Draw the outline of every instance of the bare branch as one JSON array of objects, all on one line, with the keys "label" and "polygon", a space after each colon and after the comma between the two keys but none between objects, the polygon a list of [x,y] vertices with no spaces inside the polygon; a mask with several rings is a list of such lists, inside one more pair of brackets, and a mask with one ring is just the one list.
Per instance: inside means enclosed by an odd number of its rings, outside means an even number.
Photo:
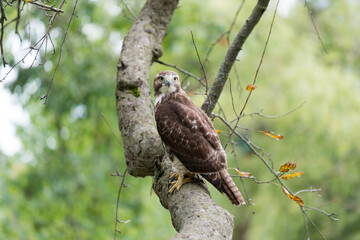
[{"label": "bare branch", "polygon": [[320,42],[326,54],[328,54],[328,52],[323,42],[321,36],[320,38],[320,34],[315,23],[314,16],[313,18],[312,11],[307,1],[308,0],[304,0],[304,3],[306,7],[308,10],[312,23],[318,37],[318,39]]},{"label": "bare branch", "polygon": [[304,206],[304,208],[307,208],[303,211],[306,211],[313,210],[321,213],[325,215],[330,218],[330,219],[334,221],[338,221],[340,219],[336,217],[333,217],[338,215],[335,213],[327,213],[326,211],[316,208],[308,206]]},{"label": "bare branch", "polygon": [[103,118],[111,132],[112,132],[113,135],[121,146],[123,147],[123,145],[121,141],[115,133],[113,129],[111,127],[104,115],[105,114],[101,113],[101,117]]},{"label": "bare branch", "polygon": [[251,116],[256,115],[258,115],[265,118],[280,118],[288,115],[294,112],[303,106],[306,102],[305,100],[304,102],[300,104],[300,105],[293,109],[288,112],[284,113],[285,114],[270,116],[272,115],[267,115],[260,113],[264,110],[262,109],[261,109],[258,111],[253,113],[247,114],[243,114],[242,118],[243,117]]},{"label": "bare branch", "polygon": [[[75,11],[77,6],[78,0],[76,0],[74,4],[73,10],[67,26],[67,28],[64,34],[63,40],[62,40],[59,52],[59,56],[58,59],[57,64],[53,73],[53,75],[50,81],[50,83],[46,94],[40,98],[40,100],[44,100],[44,104],[46,104],[48,99],[48,96],[50,92],[55,75],[60,64],[61,59],[62,55],[63,46],[66,40],[66,36],[67,36],[70,25],[74,15],[75,15]],[[58,12],[56,12],[51,19],[55,19],[56,14],[58,14]],[[51,26],[52,23],[50,19],[51,24],[49,22],[49,27]],[[50,28],[48,28],[48,33],[50,29]],[[60,8],[62,6],[61,4]],[[65,2],[64,0],[63,2]]]},{"label": "bare branch", "polygon": [[224,59],[217,75],[214,83],[210,91],[210,93],[203,104],[201,108],[205,111],[206,114],[210,115],[216,104],[227,80],[230,72],[238,54],[240,51],[244,43],[250,34],[257,24],[268,6],[269,0],[258,0],[258,1],[251,14],[248,18],[243,26],[233,41]]},{"label": "bare branch", "polygon": [[122,174],[122,179],[121,183],[119,187],[117,198],[116,209],[115,223],[114,240],[116,239],[116,232],[121,233],[121,231],[117,230],[117,223],[122,221],[119,221],[118,218],[118,212],[119,206],[120,196],[122,189],[125,184],[124,183],[128,168],[127,170],[127,167],[124,171],[123,176]]},{"label": "bare branch", "polygon": [[27,3],[35,5],[39,7],[44,10],[49,11],[57,12],[62,13],[65,11],[63,10],[55,7],[55,5],[53,5],[52,6],[36,1],[27,1]]},{"label": "bare branch", "polygon": [[208,83],[205,70],[201,60],[199,54],[194,38],[192,31],[191,32],[192,40],[197,56],[199,62],[203,73],[204,74],[205,84],[205,92],[207,96],[208,93]]},{"label": "bare branch", "polygon": [[134,19],[133,20],[137,18],[137,16],[136,15],[130,7],[125,1],[126,0],[121,0],[123,4],[124,4],[127,9],[131,14]]},{"label": "bare branch", "polygon": [[202,79],[191,73],[181,68],[176,66],[176,65],[169,64],[159,60],[156,60],[155,62],[165,66],[168,66],[173,68],[191,77],[195,79],[203,86],[207,85],[202,81]]},{"label": "bare branch", "polygon": [[7,63],[5,59],[4,52],[3,43],[4,31],[4,27],[5,29],[4,23],[7,19],[4,8],[3,3],[4,2],[0,0],[0,6],[1,16],[0,20],[1,28],[0,43],[0,47],[1,55],[4,68],[5,67]]}]

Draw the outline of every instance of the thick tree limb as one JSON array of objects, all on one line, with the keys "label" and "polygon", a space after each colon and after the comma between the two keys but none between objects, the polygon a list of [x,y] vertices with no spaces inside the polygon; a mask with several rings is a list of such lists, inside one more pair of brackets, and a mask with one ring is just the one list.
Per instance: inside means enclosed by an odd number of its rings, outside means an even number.
[{"label": "thick tree limb", "polygon": [[161,43],[172,15],[179,1],[159,0],[148,0],[124,41],[118,67],[116,95],[117,112],[119,120],[119,128],[122,135],[126,161],[130,174],[134,176],[151,176],[155,174],[153,187],[163,206],[169,210],[175,228],[179,233],[172,239],[231,239],[234,226],[233,217],[229,213],[213,202],[204,183],[200,181],[186,184],[178,191],[172,194],[168,194],[169,188],[169,178],[172,173],[171,163],[164,151],[154,123],[153,108],[153,102],[150,96],[149,71],[150,64],[162,55]]},{"label": "thick tree limb", "polygon": [[172,240],[187,239],[231,239],[234,226],[233,217],[230,213],[219,206],[212,200],[208,191],[205,183],[200,179],[194,183],[183,185],[179,192],[175,191],[173,194],[168,194],[169,178],[172,172],[171,171],[172,166],[166,155],[162,161],[157,163],[157,170],[154,181],[154,189],[159,197],[162,204],[170,212],[174,228],[178,231],[178,234],[172,238]]},{"label": "thick tree limb", "polygon": [[150,94],[149,75],[149,71],[151,63],[162,55],[162,50],[161,43],[165,35],[167,27],[171,19],[173,13],[178,4],[177,0],[172,1],[159,0],[155,1],[147,1],[138,17],[123,42],[123,46],[118,65],[116,96],[117,111],[119,122],[119,126],[122,136],[125,153],[126,161],[130,174],[134,176],[150,176],[154,175],[154,160],[156,156],[163,155],[164,151],[158,133],[154,127],[153,106]]},{"label": "thick tree limb", "polygon": [[243,45],[246,40],[259,21],[266,9],[270,0],[258,0],[256,5],[251,14],[233,41],[221,65],[217,75],[214,83],[209,94],[205,100],[201,108],[205,111],[207,115],[211,114],[221,94],[230,72],[238,54],[242,48]]}]

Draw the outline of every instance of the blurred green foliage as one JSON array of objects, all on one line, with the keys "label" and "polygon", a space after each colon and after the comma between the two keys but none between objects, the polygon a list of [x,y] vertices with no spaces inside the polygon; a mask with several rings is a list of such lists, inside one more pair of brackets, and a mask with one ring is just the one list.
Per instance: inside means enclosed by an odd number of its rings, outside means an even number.
[{"label": "blurred green foliage", "polygon": [[[8,84],[9,89],[22,101],[24,109],[29,113],[31,124],[18,127],[18,133],[24,148],[13,156],[0,155],[0,239],[108,239],[113,237],[117,191],[122,178],[109,175],[116,171],[123,172],[125,168],[123,150],[102,118],[103,114],[118,136],[115,102],[116,68],[121,41],[133,23],[122,12],[129,14],[118,2],[107,0],[102,2],[80,0],[65,43],[59,68],[46,105],[42,105],[38,98],[46,93],[59,53],[47,56],[51,66],[38,65],[30,70],[19,68],[17,80]],[[356,1],[308,1],[313,10],[312,14],[328,54],[322,49],[307,10],[300,2],[291,10],[288,17],[277,15],[263,64],[258,77],[255,90],[245,111],[247,114],[263,109],[262,113],[268,115],[283,115],[306,101],[305,105],[294,112],[281,118],[243,117],[239,125],[251,129],[268,130],[285,135],[283,141],[277,141],[255,131],[239,130],[272,157],[275,170],[290,159],[298,164],[297,170],[305,171],[304,176],[286,182],[294,192],[302,189],[321,188],[321,193],[300,193],[306,205],[337,213],[340,220],[335,223],[319,212],[308,213],[327,239],[360,239],[360,189],[360,150],[357,133],[360,123],[359,42],[360,38],[358,29],[360,4]],[[202,61],[214,41],[228,29],[240,4],[236,1],[188,1],[182,1],[173,18],[163,45],[164,55],[161,60],[181,67],[198,75],[202,75],[191,38],[192,30]],[[230,211],[235,217],[234,239],[306,239],[306,227],[299,207],[285,196],[277,184],[256,184],[245,178],[246,191],[254,204],[239,208],[231,206],[227,199],[211,187],[212,195],[216,201]],[[160,204],[156,195],[151,193],[152,178],[135,178],[128,176],[124,182],[129,186],[120,193],[119,220],[132,220],[127,224],[118,223],[118,229],[124,232],[117,239],[167,239],[175,234],[169,214]],[[244,46],[230,78],[233,96],[228,82],[220,101],[228,120],[235,118],[231,101],[232,97],[238,114],[248,93],[243,89],[253,81],[269,29],[275,2],[271,2],[270,7]],[[242,171],[250,172],[260,180],[268,180],[273,177],[268,169],[235,137],[237,144],[235,150]],[[211,85],[227,49],[227,41],[220,41],[214,48],[205,66]],[[69,1],[65,6],[65,12],[56,19],[53,30],[55,46],[59,47],[74,3]],[[249,14],[255,3],[246,1],[233,29],[230,40]],[[23,12],[30,18],[23,18],[23,24],[33,18],[46,23],[49,18],[30,7]],[[189,84],[187,91],[203,92],[196,81],[183,75],[184,85]],[[215,118],[216,128],[223,130],[221,137],[224,145],[227,139],[226,126]],[[151,70],[151,78],[166,67],[155,63]],[[227,147],[229,166],[235,167],[234,152]],[[143,1],[129,2],[130,6],[139,14]],[[321,239],[313,227],[309,226],[312,239]],[[193,99],[200,105],[205,97],[193,95]],[[8,58],[12,64],[16,59],[8,54]],[[238,185],[243,192],[242,183],[238,181]],[[28,32],[21,30],[24,38]],[[7,16],[17,16],[10,12]]]}]

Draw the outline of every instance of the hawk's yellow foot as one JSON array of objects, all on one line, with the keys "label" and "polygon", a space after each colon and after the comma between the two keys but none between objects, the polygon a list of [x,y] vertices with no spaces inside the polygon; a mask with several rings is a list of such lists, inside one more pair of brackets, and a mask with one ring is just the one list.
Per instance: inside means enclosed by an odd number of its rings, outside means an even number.
[{"label": "hawk's yellow foot", "polygon": [[182,174],[176,173],[175,173],[170,176],[170,179],[175,178],[175,180],[171,182],[172,187],[170,188],[169,193],[173,193],[173,192],[176,188],[178,192],[180,188],[181,188],[183,184],[187,183],[192,182],[192,178],[196,175],[189,173],[184,176],[187,176],[185,179]]}]

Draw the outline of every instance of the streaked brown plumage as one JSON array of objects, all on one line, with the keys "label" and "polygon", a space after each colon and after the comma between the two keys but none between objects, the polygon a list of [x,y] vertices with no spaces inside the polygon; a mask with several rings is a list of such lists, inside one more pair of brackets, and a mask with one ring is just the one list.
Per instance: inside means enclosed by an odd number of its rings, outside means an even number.
[{"label": "streaked brown plumage", "polygon": [[[155,106],[155,118],[159,134],[166,147],[167,150],[173,158],[174,165],[180,176],[188,172],[193,173],[200,174],[208,181],[216,187],[220,192],[225,193],[234,205],[238,205],[245,204],[244,199],[227,171],[227,163],[226,154],[222,146],[218,136],[212,123],[208,117],[198,106],[194,104],[190,98],[182,89],[180,85],[179,77],[175,72],[169,71],[162,71],[155,76],[154,83],[154,90],[156,99]],[[176,185],[178,190],[181,186],[182,182]],[[179,177],[178,181],[182,181],[183,179]],[[174,191],[174,186],[170,191]]]}]

